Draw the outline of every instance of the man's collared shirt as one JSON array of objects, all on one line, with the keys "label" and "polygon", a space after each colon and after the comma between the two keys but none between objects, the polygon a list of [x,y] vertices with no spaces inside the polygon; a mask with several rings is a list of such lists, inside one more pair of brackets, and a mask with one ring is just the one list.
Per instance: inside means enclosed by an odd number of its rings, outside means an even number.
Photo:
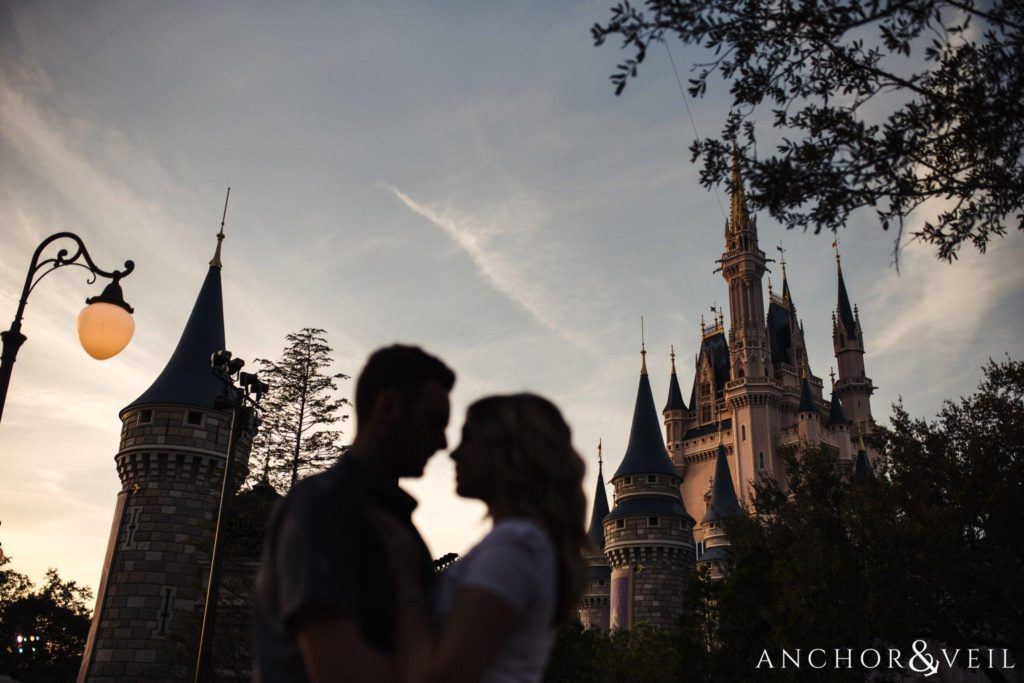
[{"label": "man's collared shirt", "polygon": [[429,554],[410,518],[417,503],[394,482],[380,478],[350,452],[328,470],[298,482],[273,514],[265,542],[256,586],[255,655],[258,680],[272,682],[308,681],[295,636],[298,618],[306,611],[333,613],[354,620],[367,645],[388,653],[393,652],[393,612],[394,588],[383,543],[367,518],[369,509],[384,511],[406,524],[423,546],[423,574],[427,586],[433,576]]}]

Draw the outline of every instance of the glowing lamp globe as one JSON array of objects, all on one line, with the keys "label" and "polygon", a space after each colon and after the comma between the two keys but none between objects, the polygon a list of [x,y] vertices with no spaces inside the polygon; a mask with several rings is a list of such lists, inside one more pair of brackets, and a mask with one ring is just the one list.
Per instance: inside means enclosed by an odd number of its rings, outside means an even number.
[{"label": "glowing lamp globe", "polygon": [[80,341],[86,352],[92,357],[98,360],[104,360],[113,357],[125,348],[133,336],[135,325],[132,315],[133,309],[124,301],[120,286],[116,280],[108,285],[100,296],[89,298],[77,319],[77,329]]}]

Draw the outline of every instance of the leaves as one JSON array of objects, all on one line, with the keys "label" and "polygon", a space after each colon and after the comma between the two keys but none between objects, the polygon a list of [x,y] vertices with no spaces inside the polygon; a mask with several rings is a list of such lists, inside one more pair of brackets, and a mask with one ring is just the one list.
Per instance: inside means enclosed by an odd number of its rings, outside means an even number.
[{"label": "leaves", "polygon": [[266,479],[281,491],[287,490],[302,476],[325,468],[337,460],[345,449],[339,442],[343,431],[332,427],[349,420],[342,410],[351,405],[348,399],[336,397],[337,381],[350,379],[348,375],[329,372],[331,348],[327,343],[325,330],[317,328],[304,328],[298,332],[287,335],[285,348],[277,361],[257,359],[260,377],[270,385],[270,391],[262,402],[261,426],[252,446],[250,484]]},{"label": "leaves", "polygon": [[[870,206],[883,226],[900,225],[915,210],[925,217],[915,236],[935,245],[937,257],[952,261],[965,243],[985,252],[992,239],[1024,226],[1024,4],[998,0],[979,6],[972,0],[822,0],[811,3],[792,3],[787,0],[648,0],[641,11],[624,2],[612,6],[609,20],[590,29],[597,46],[615,34],[634,55],[620,62],[610,78],[618,95],[636,75],[650,44],[675,36],[685,44],[704,47],[712,61],[694,66],[688,89],[693,97],[703,96],[714,73],[729,84],[733,103],[720,139],[695,140],[690,148],[693,162],[702,157],[701,183],[709,188],[726,180],[731,140],[745,123],[744,167],[754,209],[765,209],[788,228],[818,231],[842,229],[854,211]],[[784,140],[764,159],[754,155],[754,126],[760,106],[769,106],[771,122]]]}]

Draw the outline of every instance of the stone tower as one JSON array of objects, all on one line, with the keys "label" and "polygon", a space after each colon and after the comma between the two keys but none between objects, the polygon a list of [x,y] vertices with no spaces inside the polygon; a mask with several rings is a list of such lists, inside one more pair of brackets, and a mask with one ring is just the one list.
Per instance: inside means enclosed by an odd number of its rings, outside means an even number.
[{"label": "stone tower", "polygon": [[609,512],[609,508],[603,474],[602,448],[599,441],[598,451],[599,457],[599,469],[590,523],[587,533],[588,547],[584,554],[587,567],[586,583],[579,611],[580,621],[585,629],[607,630],[609,622],[609,601],[611,569],[604,553],[605,543],[603,521]]},{"label": "stone tower", "polygon": [[716,454],[715,472],[710,502],[706,513],[701,523],[704,530],[704,540],[705,550],[697,561],[697,565],[708,565],[712,579],[722,579],[721,562],[724,558],[730,544],[724,525],[728,518],[741,513],[741,507],[738,501],[724,445],[720,441]]},{"label": "stone tower", "polygon": [[833,340],[839,378],[835,385],[836,395],[841,398],[851,420],[860,434],[871,434],[873,430],[873,422],[870,403],[870,398],[874,390],[872,380],[866,376],[864,358],[865,349],[858,309],[852,308],[843,277],[838,249],[836,255],[838,283],[837,307],[833,319]]},{"label": "stone tower", "polygon": [[662,413],[664,420],[667,446],[670,456],[674,463],[678,463],[681,456],[682,439],[689,417],[688,411],[682,396],[676,369],[674,347],[670,351],[671,370],[668,397]]},{"label": "stone tower", "polygon": [[670,459],[662,436],[645,362],[646,352],[642,350],[642,365],[628,445],[621,464],[613,476],[615,508],[604,520],[605,553],[611,566],[610,629],[628,629],[638,622],[645,622],[658,627],[674,627],[682,614],[682,591],[694,567],[693,520],[687,513],[680,494],[681,477]]},{"label": "stone tower", "polygon": [[[225,347],[220,261],[222,228],[214,256],[179,341],[166,366],[150,387],[121,411],[122,435],[115,460],[122,487],[118,495],[95,608],[78,681],[182,681],[193,675],[214,528],[230,428],[230,412],[215,407],[224,385],[210,372],[211,354]],[[236,485],[244,479],[251,437],[247,434],[238,445]]]},{"label": "stone tower", "polygon": [[[734,149],[730,216],[726,225],[726,245],[720,261],[722,274],[728,284],[730,324],[728,339],[730,359],[730,377],[724,388],[722,405],[714,405],[715,421],[723,408],[733,415],[730,422],[734,462],[738,479],[742,482],[751,478],[754,472],[764,468],[766,458],[769,467],[775,461],[774,447],[762,439],[755,441],[754,435],[767,433],[778,428],[777,413],[773,409],[779,394],[771,384],[773,376],[762,286],[762,278],[766,269],[766,257],[759,247],[756,222],[747,209],[742,179],[740,175],[738,154]],[[743,503],[749,495],[749,486],[740,486],[739,494]]]}]

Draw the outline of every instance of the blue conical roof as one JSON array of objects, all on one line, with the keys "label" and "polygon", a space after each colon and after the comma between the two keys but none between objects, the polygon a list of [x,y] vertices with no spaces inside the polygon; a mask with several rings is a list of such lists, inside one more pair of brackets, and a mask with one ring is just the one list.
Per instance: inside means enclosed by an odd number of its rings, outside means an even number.
[{"label": "blue conical roof", "polygon": [[643,371],[640,377],[629,440],[626,452],[620,465],[613,476],[615,478],[639,474],[666,474],[678,477],[678,472],[668,456],[653,398],[651,387],[647,373]]},{"label": "blue conical roof", "polygon": [[837,307],[838,313],[846,334],[852,336],[855,332],[855,320],[845,284],[841,267],[838,267],[838,300]]},{"label": "blue conical roof", "polygon": [[214,409],[216,400],[223,391],[223,385],[211,372],[211,354],[225,348],[225,339],[221,279],[221,270],[219,266],[210,266],[179,341],[164,369],[150,387],[124,410],[148,404],[175,404]]},{"label": "blue conical roof", "polygon": [[676,372],[673,370],[670,377],[670,383],[667,401],[663,412],[679,410],[685,411],[687,409],[682,396],[681,391]]},{"label": "blue conical roof", "polygon": [[839,396],[833,391],[831,402],[830,412],[827,423],[829,426],[834,425],[849,425],[850,421],[845,415]]},{"label": "blue conical roof", "polygon": [[873,468],[872,467],[866,451],[862,447],[858,452],[854,467],[854,477],[857,482],[862,482],[874,478]]},{"label": "blue conical roof", "polygon": [[805,375],[801,382],[801,392],[800,401],[798,409],[798,413],[809,413],[818,414],[818,410],[814,403],[810,386],[809,381]]},{"label": "blue conical roof", "polygon": [[602,468],[599,466],[598,478],[594,497],[593,508],[589,527],[587,533],[587,539],[590,545],[603,550],[605,546],[605,540],[603,528],[603,523],[604,519],[609,513],[609,508]]},{"label": "blue conical roof", "polygon": [[741,513],[741,508],[734,487],[724,446],[720,443],[717,450],[714,480],[710,504],[702,524],[718,522],[723,519]]}]

